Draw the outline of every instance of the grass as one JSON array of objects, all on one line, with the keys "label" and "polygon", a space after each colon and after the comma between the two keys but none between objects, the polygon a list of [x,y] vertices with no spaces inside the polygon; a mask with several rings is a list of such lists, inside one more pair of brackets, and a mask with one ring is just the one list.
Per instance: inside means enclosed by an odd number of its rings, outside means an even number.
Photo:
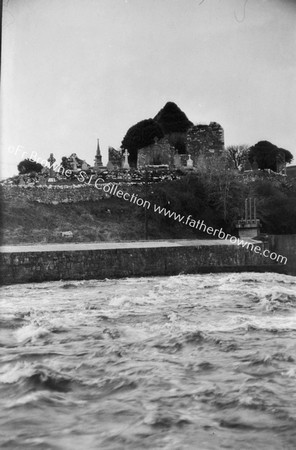
[{"label": "grass", "polygon": [[[98,201],[91,201],[68,204],[48,205],[35,202],[14,200],[9,202],[3,200],[1,206],[1,219],[0,224],[2,245],[73,242],[103,242],[133,240],[145,240],[144,210],[133,204],[114,197],[110,198]],[[148,239],[191,239],[197,236],[189,227],[179,225],[173,221],[166,223],[161,222],[159,216],[150,216],[148,224]],[[72,231],[73,237],[63,237],[61,232]],[[197,237],[201,238],[206,236]]]}]

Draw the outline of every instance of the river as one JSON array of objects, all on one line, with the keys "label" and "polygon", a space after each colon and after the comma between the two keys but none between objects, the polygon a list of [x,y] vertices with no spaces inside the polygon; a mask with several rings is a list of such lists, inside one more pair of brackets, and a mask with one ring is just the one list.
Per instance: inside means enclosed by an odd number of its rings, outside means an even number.
[{"label": "river", "polygon": [[207,449],[296,449],[296,277],[272,273],[241,273],[237,274],[213,274],[96,281],[54,282],[6,286],[0,289],[0,449],[77,450],[108,449],[166,449],[170,450]]}]

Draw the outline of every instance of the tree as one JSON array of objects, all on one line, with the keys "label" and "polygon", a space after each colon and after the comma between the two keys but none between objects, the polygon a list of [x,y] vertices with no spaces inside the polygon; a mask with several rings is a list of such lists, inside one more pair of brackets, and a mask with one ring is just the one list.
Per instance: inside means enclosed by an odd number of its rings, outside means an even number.
[{"label": "tree", "polygon": [[183,133],[187,131],[193,124],[187,117],[185,113],[173,102],[167,102],[163,108],[157,114],[154,119],[160,126],[164,134],[176,133]]},{"label": "tree", "polygon": [[69,158],[65,156],[63,156],[62,159],[61,163],[61,167],[65,169],[66,171],[67,169],[71,170],[71,167],[69,163]]},{"label": "tree", "polygon": [[249,147],[246,145],[233,145],[226,147],[226,157],[228,161],[230,164],[230,166],[237,170],[244,166],[245,162],[248,158]]},{"label": "tree", "polygon": [[282,148],[279,148],[280,153],[282,156],[283,161],[286,163],[291,163],[293,159],[293,156],[290,151],[287,150]]},{"label": "tree", "polygon": [[223,154],[219,157],[205,157],[202,155],[198,158],[197,167],[197,175],[202,183],[205,187],[207,192],[209,206],[213,208],[222,221],[221,226],[233,228],[236,221],[239,217],[242,200],[246,194],[246,188],[240,175],[234,170],[229,168],[227,157],[227,155]]},{"label": "tree", "polygon": [[257,206],[258,216],[263,226],[263,232],[275,234],[296,234],[296,204],[295,200],[296,192],[296,183],[290,183],[285,177],[282,180],[266,178],[258,178],[251,185],[251,195],[258,198],[258,202]]},{"label": "tree", "polygon": [[142,148],[151,145],[154,141],[155,137],[159,139],[163,137],[163,133],[159,125],[154,120],[150,118],[139,122],[133,126],[129,128],[125,136],[122,141],[121,148],[129,150],[130,156],[130,162],[136,162],[137,158],[137,151]]},{"label": "tree", "polygon": [[27,174],[33,172],[39,173],[42,171],[43,167],[42,165],[38,163],[27,158],[19,163],[17,167],[20,174]]},{"label": "tree", "polygon": [[280,148],[273,144],[268,141],[260,141],[249,149],[249,160],[252,165],[255,161],[257,164],[259,169],[269,169],[277,173],[279,163],[280,164],[289,163],[293,160],[293,155],[287,150]]}]

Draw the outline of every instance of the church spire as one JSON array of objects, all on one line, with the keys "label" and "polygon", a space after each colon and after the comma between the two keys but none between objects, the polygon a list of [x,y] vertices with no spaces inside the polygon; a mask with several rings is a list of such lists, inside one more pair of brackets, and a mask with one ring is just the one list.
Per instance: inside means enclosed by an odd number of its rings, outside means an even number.
[{"label": "church spire", "polygon": [[97,147],[95,159],[95,163],[94,166],[95,168],[100,167],[103,165],[102,162],[102,158],[100,149],[99,140],[98,138],[97,141]]}]

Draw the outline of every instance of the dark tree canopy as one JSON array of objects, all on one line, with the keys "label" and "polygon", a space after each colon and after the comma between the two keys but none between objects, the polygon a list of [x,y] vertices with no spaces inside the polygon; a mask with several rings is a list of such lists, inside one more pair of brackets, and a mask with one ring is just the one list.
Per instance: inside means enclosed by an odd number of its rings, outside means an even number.
[{"label": "dark tree canopy", "polygon": [[27,158],[19,163],[17,167],[20,174],[27,174],[32,172],[36,172],[39,173],[42,171],[43,167],[42,165],[38,163]]},{"label": "dark tree canopy", "polygon": [[167,102],[165,106],[158,112],[154,119],[149,119],[143,120],[131,127],[130,127],[122,141],[121,148],[128,150],[130,154],[129,161],[135,163],[137,159],[137,151],[140,149],[153,144],[155,138],[159,139],[167,135],[171,145],[175,146],[179,153],[186,153],[185,134],[189,128],[193,125],[191,121],[189,121],[185,113],[173,102]]},{"label": "dark tree canopy", "polygon": [[135,126],[130,127],[122,141],[121,148],[129,150],[130,156],[130,161],[132,162],[136,161],[137,157],[137,150],[152,144],[155,138],[159,139],[163,137],[163,133],[159,125],[152,119],[147,119],[141,121],[134,125]]},{"label": "dark tree canopy", "polygon": [[173,102],[167,102],[165,106],[158,112],[154,119],[160,126],[164,134],[168,134],[176,132],[180,132],[182,133],[187,131],[193,124],[187,117],[185,113]]},{"label": "dark tree canopy", "polygon": [[287,150],[280,148],[273,144],[268,141],[260,141],[249,149],[249,160],[252,165],[255,161],[257,164],[259,169],[270,169],[276,172],[278,167],[278,163],[289,163],[293,160],[293,155]]},{"label": "dark tree canopy", "polygon": [[285,149],[281,148],[279,148],[280,153],[284,155],[285,161],[287,163],[291,163],[293,159],[293,156],[291,152]]}]

